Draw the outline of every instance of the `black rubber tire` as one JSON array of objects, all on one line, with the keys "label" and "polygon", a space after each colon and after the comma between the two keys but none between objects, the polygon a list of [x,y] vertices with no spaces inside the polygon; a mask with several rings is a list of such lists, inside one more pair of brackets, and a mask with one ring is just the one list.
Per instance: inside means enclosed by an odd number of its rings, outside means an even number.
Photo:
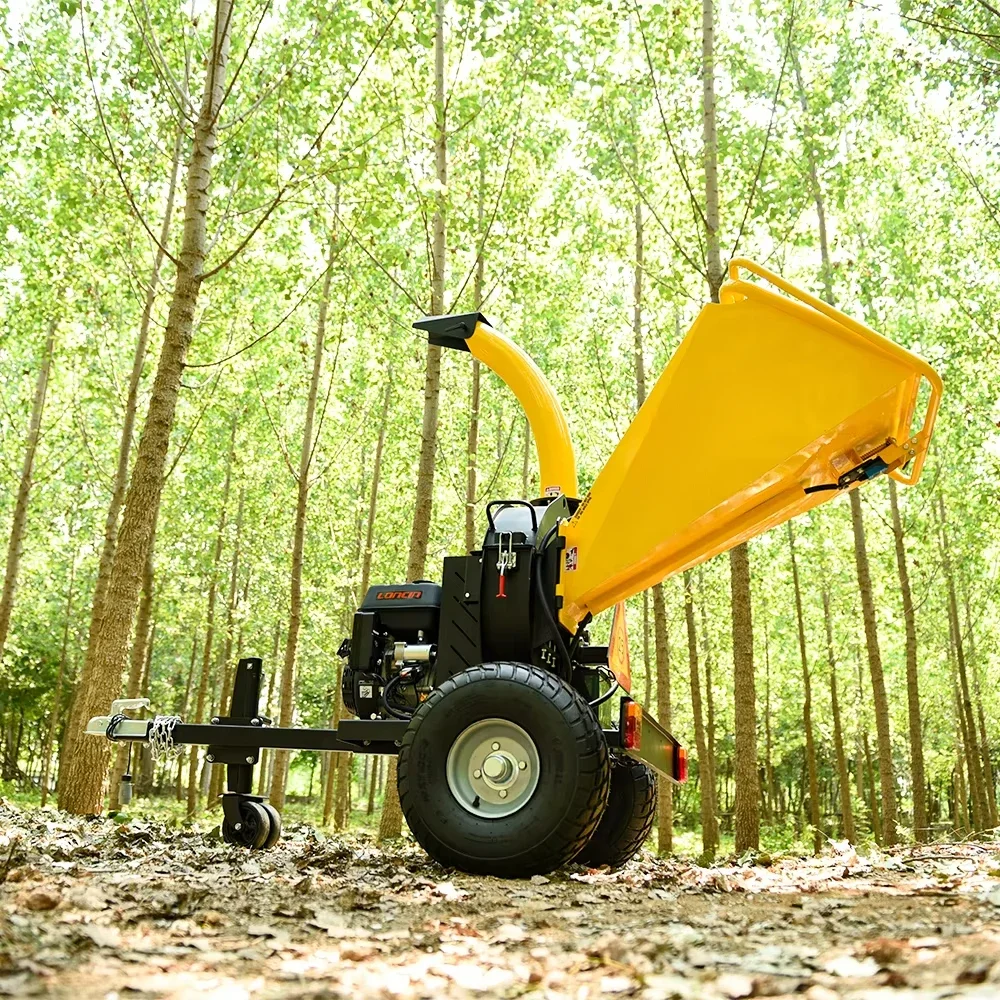
[{"label": "black rubber tire", "polygon": [[[435,689],[417,711],[404,735],[398,763],[397,783],[402,810],[417,841],[440,864],[473,873],[515,878],[550,872],[571,860],[591,837],[601,817],[608,794],[608,749],[599,721],[581,696],[555,674],[531,665],[505,662],[481,664],[452,676]],[[446,758],[456,738],[474,722],[498,716],[517,724],[531,736],[540,757],[539,783],[530,799],[520,810],[503,818],[484,818],[467,811],[453,795],[446,777]]]},{"label": "black rubber tire", "polygon": [[655,772],[646,764],[626,755],[612,754],[611,759],[610,787],[607,806],[594,834],[575,860],[591,867],[609,866],[613,869],[623,866],[639,851],[649,835],[655,822],[657,799],[657,780]]},{"label": "black rubber tire", "polygon": [[282,824],[279,812],[269,803],[264,802],[262,807],[268,816],[270,827],[269,833],[267,838],[263,844],[261,849],[269,849],[274,847],[279,842],[282,832]]},{"label": "black rubber tire", "polygon": [[271,822],[269,814],[262,804],[251,801],[242,801],[240,805],[241,822],[239,831],[234,828],[224,818],[221,828],[222,839],[228,844],[254,850],[264,849],[271,834]]}]

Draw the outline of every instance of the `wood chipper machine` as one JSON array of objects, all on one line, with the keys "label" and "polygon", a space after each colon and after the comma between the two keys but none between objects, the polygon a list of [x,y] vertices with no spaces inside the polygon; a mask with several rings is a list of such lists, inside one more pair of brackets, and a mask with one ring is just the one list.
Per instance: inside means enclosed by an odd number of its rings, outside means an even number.
[{"label": "wood chipper machine", "polygon": [[[403,812],[416,840],[440,863],[473,872],[518,878],[548,871],[574,859],[593,865],[620,866],[640,848],[654,823],[657,778],[678,782],[687,777],[684,748],[629,693],[624,615],[616,616],[609,647],[590,642],[591,618],[649,587],[884,473],[910,485],[920,477],[941,395],[941,380],[926,362],[756,264],[734,259],[717,304],[706,304],[587,494],[579,499],[575,457],[566,420],[553,388],[528,356],[478,314],[425,318],[415,324],[433,344],[471,353],[507,383],[527,413],[539,456],[541,497],[494,500],[486,505],[487,530],[481,549],[444,559],[440,583],[421,580],[371,587],[354,616],[352,634],[341,644],[343,703],[357,717],[325,730],[274,727],[260,712],[261,659],[239,661],[229,716],[194,725],[172,717],[129,719],[146,701],[115,702],[110,716],[91,719],[87,731],[116,740],[146,741],[157,751],[179,744],[208,744],[207,761],[228,768],[221,833],[230,844],[268,848],[281,833],[278,814],[251,786],[261,747],[398,755],[398,790]],[[742,279],[740,270],[752,272],[774,287]]]}]

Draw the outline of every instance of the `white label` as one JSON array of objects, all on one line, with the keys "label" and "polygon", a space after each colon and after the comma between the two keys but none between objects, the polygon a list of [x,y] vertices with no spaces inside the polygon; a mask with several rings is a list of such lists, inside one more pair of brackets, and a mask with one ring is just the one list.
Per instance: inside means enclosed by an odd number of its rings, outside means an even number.
[{"label": "white label", "polygon": [[566,572],[578,570],[578,550],[577,546],[572,546],[566,549],[564,564]]},{"label": "white label", "polygon": [[369,699],[373,698],[373,685],[369,684],[359,685],[359,697],[362,699]]},{"label": "white label", "polygon": [[562,494],[561,486],[555,485],[553,486],[546,486],[544,490],[544,496],[549,497],[557,497]]}]

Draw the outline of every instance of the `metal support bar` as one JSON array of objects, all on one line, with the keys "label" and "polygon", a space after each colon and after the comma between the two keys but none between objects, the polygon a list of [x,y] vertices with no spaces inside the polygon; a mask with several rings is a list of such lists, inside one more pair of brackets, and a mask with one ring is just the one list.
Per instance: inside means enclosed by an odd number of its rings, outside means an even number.
[{"label": "metal support bar", "polygon": [[179,744],[207,745],[254,750],[261,748],[353,752],[384,754],[397,753],[408,723],[404,721],[386,720],[344,720],[338,729],[314,729],[246,726],[221,724],[217,725],[178,723],[173,732],[173,742]]}]

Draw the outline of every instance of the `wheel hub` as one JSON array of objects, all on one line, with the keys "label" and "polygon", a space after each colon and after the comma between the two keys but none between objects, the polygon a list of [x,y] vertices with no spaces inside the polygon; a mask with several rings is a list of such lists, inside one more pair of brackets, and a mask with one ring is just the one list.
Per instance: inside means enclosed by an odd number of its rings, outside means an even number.
[{"label": "wheel hub", "polygon": [[501,818],[515,813],[528,802],[537,787],[540,773],[539,755],[533,740],[525,730],[509,720],[493,718],[473,723],[458,736],[447,755],[446,772],[449,788],[462,807],[472,814],[486,818]]}]

